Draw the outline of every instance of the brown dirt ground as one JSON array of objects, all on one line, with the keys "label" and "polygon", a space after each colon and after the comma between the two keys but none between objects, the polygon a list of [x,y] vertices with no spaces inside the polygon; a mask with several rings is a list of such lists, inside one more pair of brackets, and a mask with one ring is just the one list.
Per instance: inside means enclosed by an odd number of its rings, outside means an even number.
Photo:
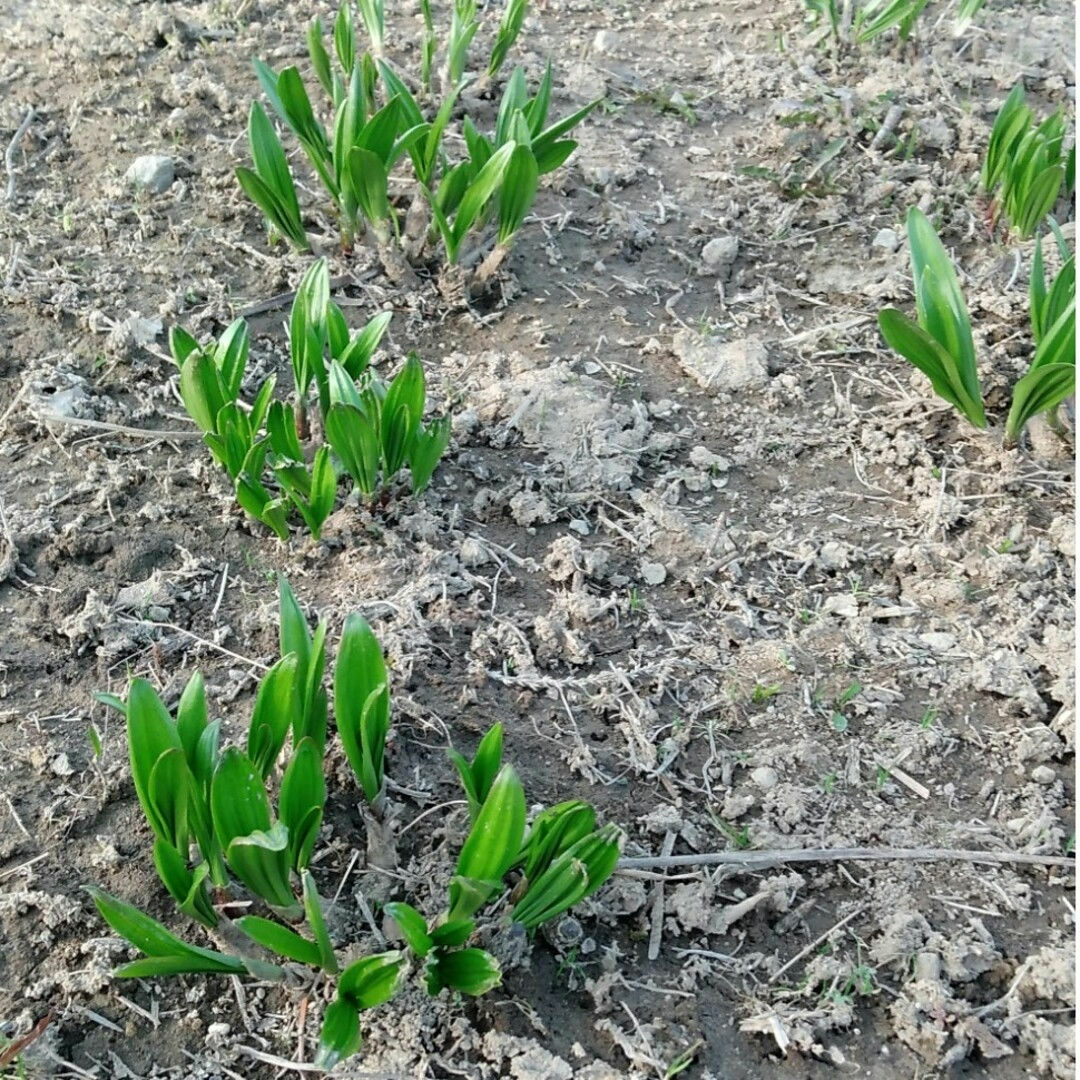
[{"label": "brown dirt ground", "polygon": [[[887,301],[911,307],[906,252],[888,243],[910,204],[937,213],[968,290],[994,423],[1030,351],[1025,290],[1032,246],[991,239],[975,181],[993,112],[1019,76],[1041,109],[1073,101],[1072,14],[1068,4],[990,2],[974,29],[954,41],[943,5],[928,8],[921,40],[836,54],[812,45],[800,2],[550,0],[532,12],[513,57],[534,75],[554,56],[559,110],[605,95],[517,243],[498,300],[475,312],[446,311],[435,290],[395,293],[363,251],[332,266],[358,279],[341,293],[355,321],[394,308],[386,367],[415,347],[426,361],[434,404],[454,409],[456,437],[430,491],[374,520],[353,507],[338,511],[323,543],[280,544],[238,513],[200,445],[41,421],[46,414],[186,432],[163,336],[174,320],[204,335],[296,282],[305,262],[275,248],[233,182],[254,82],[249,57],[300,61],[305,22],[327,4],[265,0],[146,3],[10,0],[0,7],[0,142],[34,109],[28,133],[12,150],[14,199],[0,210],[0,614],[0,1026],[11,1039],[51,1012],[47,1033],[22,1057],[30,1076],[272,1077],[283,1074],[250,1053],[310,1057],[324,998],[308,987],[305,1030],[296,1027],[302,991],[195,980],[117,984],[107,974],[127,950],[108,934],[79,887],[96,882],[178,926],[151,871],[120,728],[91,695],[142,674],[173,698],[197,665],[232,738],[240,736],[258,673],[275,652],[274,572],[286,572],[303,603],[337,626],[354,609],[371,619],[392,660],[395,719],[388,762],[402,834],[396,895],[435,905],[463,827],[461,812],[421,814],[458,796],[442,747],[468,748],[497,717],[534,803],[584,796],[629,832],[628,854],[656,854],[669,833],[677,853],[786,847],[923,846],[1063,854],[1074,837],[1073,450],[1040,426],[1016,453],[965,426],[878,340],[873,315]],[[498,992],[464,1007],[411,995],[371,1016],[352,1077],[665,1077],[689,1050],[688,1078],[1073,1075],[1074,927],[1071,874],[1055,868],[843,861],[764,870],[674,873],[665,888],[659,959],[647,959],[656,884],[621,875],[577,912],[591,947],[572,950],[542,936]],[[316,871],[341,941],[372,947],[356,893],[386,887],[364,868],[356,789],[339,762]],[[170,153],[177,179],[165,195],[137,194],[122,179],[135,155]],[[253,319],[257,367],[287,370],[282,308]],[[390,53],[415,58],[418,8],[389,5]],[[688,369],[721,345],[726,365],[707,388]],[[870,145],[891,105],[901,106],[896,139]],[[708,265],[701,252],[711,239],[726,240],[731,265]],[[309,224],[318,233],[322,209],[309,193]]]}]

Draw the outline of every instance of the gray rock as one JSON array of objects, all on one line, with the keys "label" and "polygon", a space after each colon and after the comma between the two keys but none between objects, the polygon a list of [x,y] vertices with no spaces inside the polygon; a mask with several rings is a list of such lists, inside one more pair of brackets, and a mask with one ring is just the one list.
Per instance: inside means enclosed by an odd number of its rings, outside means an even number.
[{"label": "gray rock", "polygon": [[595,35],[593,41],[593,48],[594,52],[603,55],[614,53],[618,49],[619,43],[618,34],[611,30],[605,29],[600,29]]},{"label": "gray rock", "polygon": [[667,574],[667,569],[662,563],[647,561],[643,561],[640,566],[640,570],[643,580],[650,585],[657,585],[661,584],[666,580]]},{"label": "gray rock", "polygon": [[673,350],[685,372],[703,387],[714,391],[731,392],[765,386],[768,381],[767,354],[763,343],[755,336],[728,342],[703,337],[695,331],[681,330],[673,338]]},{"label": "gray rock", "polygon": [[875,236],[872,242],[872,247],[877,248],[881,248],[891,253],[898,251],[900,244],[900,240],[896,231],[890,228],[882,228]]},{"label": "gray rock", "polygon": [[775,769],[768,766],[760,766],[752,771],[750,775],[751,780],[758,786],[764,790],[770,790],[775,787],[778,782],[778,775]]},{"label": "gray rock", "polygon": [[714,238],[704,245],[701,255],[701,267],[698,273],[709,274],[726,279],[730,276],[732,266],[739,254],[739,242],[737,237],[728,235]]},{"label": "gray rock", "polygon": [[173,159],[167,155],[151,154],[137,157],[125,174],[125,181],[156,194],[165,193],[171,186],[175,176],[175,169]]},{"label": "gray rock", "polygon": [[1031,775],[1033,780],[1040,784],[1047,785],[1053,783],[1056,778],[1056,774],[1053,769],[1045,765],[1038,765],[1032,771]]}]

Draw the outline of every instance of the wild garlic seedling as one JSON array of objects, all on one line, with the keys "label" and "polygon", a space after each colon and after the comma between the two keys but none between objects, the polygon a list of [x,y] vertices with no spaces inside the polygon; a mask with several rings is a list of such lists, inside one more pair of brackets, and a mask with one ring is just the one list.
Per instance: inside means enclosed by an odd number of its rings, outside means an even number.
[{"label": "wild garlic seedling", "polygon": [[[96,887],[88,889],[101,916],[116,933],[145,955],[113,972],[117,978],[149,978],[174,974],[247,975],[263,980],[283,980],[287,962],[336,981],[336,993],[324,1013],[316,1064],[328,1070],[360,1049],[361,1012],[390,1002],[417,961],[429,993],[484,994],[501,982],[501,963],[482,945],[518,926],[529,934],[594,892],[614,872],[624,837],[612,824],[597,829],[594,808],[576,800],[543,810],[527,831],[525,793],[512,765],[501,765],[502,733],[498,726],[486,735],[471,765],[458,755],[477,805],[449,885],[445,912],[430,920],[404,900],[384,908],[406,947],[359,958],[344,968],[336,955],[310,868],[327,798],[323,754],[326,742],[325,621],[313,633],[285,579],[279,582],[279,637],[282,655],[259,684],[245,746],[218,751],[220,721],[208,723],[205,689],[200,675],[191,677],[174,718],[147,682],[133,680],[126,703],[105,694],[102,699],[125,714],[136,794],[154,836],[154,864],[181,912],[199,922],[226,951],[189,944],[140,910]],[[389,684],[380,645],[358,614],[346,619],[334,672],[334,711],[338,734],[369,802],[382,798],[384,746],[389,719]],[[229,915],[245,891],[255,909],[235,919]],[[279,760],[291,738],[292,751],[277,783]]]},{"label": "wild garlic seedling", "polygon": [[878,316],[879,326],[887,343],[928,377],[936,393],[954,406],[977,428],[986,428],[987,422],[983,407],[970,321],[962,292],[951,262],[931,224],[918,209],[912,208],[908,214],[907,227],[917,309],[917,322],[893,308],[884,309]]},{"label": "wild garlic seedling", "polygon": [[[908,231],[918,314],[917,323],[894,309],[886,309],[879,313],[879,327],[888,344],[928,376],[936,393],[955,407],[977,428],[987,427],[966,303],[947,255],[926,217],[913,207],[908,216]],[[1015,448],[1027,423],[1042,412],[1054,427],[1057,406],[1075,392],[1075,263],[1069,255],[1050,289],[1046,287],[1041,240],[1037,241],[1031,283],[1031,317],[1036,349],[1027,373],[1014,386],[1003,438],[1005,448]],[[1066,256],[1067,248],[1058,232],[1059,245]]]},{"label": "wild garlic seedling", "polygon": [[1036,126],[1033,111],[1026,104],[1023,84],[1019,82],[999,109],[991,134],[981,177],[981,187],[991,198],[990,218],[992,229],[1003,214],[1014,232],[1023,240],[1033,236],[1052,209],[1063,191],[1067,195],[1073,191],[1075,164],[1075,145],[1065,155],[1063,146],[1067,122],[1060,108]]},{"label": "wild garlic seedling", "polygon": [[874,40],[895,29],[901,42],[907,41],[922,10],[926,7],[928,0],[850,0],[841,7],[839,0],[804,0],[815,21],[824,21],[832,38],[839,43],[863,44]]},{"label": "wild garlic seedling", "polygon": [[[514,71],[502,99],[497,129],[490,138],[467,116],[461,124],[468,157],[453,162],[446,137],[463,87],[469,46],[480,25],[477,0],[455,0],[444,61],[442,100],[432,100],[429,92],[436,39],[429,2],[420,4],[425,26],[418,94],[384,56],[382,5],[372,0],[360,5],[371,51],[357,53],[350,3],[345,1],[334,24],[334,55],[324,46],[322,25],[316,19],[308,33],[308,50],[317,81],[329,101],[323,121],[295,65],[276,72],[259,59],[253,66],[272,111],[296,138],[334,209],[344,250],[366,237],[375,249],[386,273],[394,282],[416,284],[415,269],[450,268],[447,294],[485,288],[500,267],[535,200],[540,176],[561,166],[577,146],[565,137],[599,102],[593,102],[560,121],[548,124],[552,78],[550,64],[535,95],[529,98],[521,69]],[[293,176],[265,111],[257,102],[251,113],[250,140],[255,168],[237,170],[244,192],[261,208],[273,231],[304,251],[310,243],[300,223]],[[524,0],[507,0],[484,79],[492,78],[502,67],[528,10]],[[404,195],[391,190],[390,175],[407,157],[416,186]]]},{"label": "wild garlic seedling", "polygon": [[[425,491],[450,439],[449,417],[425,423],[426,383],[420,359],[411,353],[398,375],[387,385],[369,366],[392,317],[388,311],[374,316],[359,333],[351,334],[340,307],[331,300],[326,260],[318,260],[307,270],[298,288],[289,320],[290,356],[296,394],[292,406],[273,398],[276,382],[272,377],[262,384],[250,409],[239,400],[249,349],[248,329],[241,319],[230,326],[218,343],[202,348],[183,330],[174,326],[170,339],[174,359],[180,370],[180,394],[187,410],[204,433],[204,440],[232,481],[238,503],[249,515],[269,526],[282,541],[290,537],[290,520],[298,514],[316,540],[336,504],[341,473],[349,475],[359,495],[369,504],[383,496],[402,469],[408,466],[414,495]],[[325,443],[311,448],[311,408],[318,408]]]},{"label": "wild garlic seedling", "polygon": [[1036,241],[1030,284],[1030,318],[1036,348],[1028,371],[1014,386],[1010,410],[1006,421],[1005,444],[1007,448],[1016,445],[1025,426],[1036,415],[1044,413],[1051,428],[1058,431],[1057,409],[1065,399],[1075,395],[1075,256],[1070,254],[1065,239],[1056,223],[1051,219],[1059,252],[1064,261],[1051,286],[1047,289],[1041,235]]}]

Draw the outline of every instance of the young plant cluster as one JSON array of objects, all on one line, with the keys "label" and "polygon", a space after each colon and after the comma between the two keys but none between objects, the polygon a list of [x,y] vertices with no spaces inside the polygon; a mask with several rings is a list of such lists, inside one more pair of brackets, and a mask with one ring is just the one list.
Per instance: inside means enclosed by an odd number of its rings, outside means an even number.
[{"label": "young plant cluster", "polygon": [[[917,321],[890,307],[879,313],[879,326],[887,344],[928,376],[936,393],[951,404],[977,428],[987,427],[969,314],[955,271],[932,225],[918,209],[910,209],[907,228],[916,299]],[[1055,234],[1064,264],[1049,287],[1046,280],[1041,237],[1037,240],[1030,286],[1030,314],[1035,350],[1027,373],[1014,384],[1010,409],[1005,423],[1004,446],[1015,447],[1026,424],[1037,414],[1046,413],[1053,427],[1057,406],[1075,393],[1075,260],[1055,225]]]},{"label": "young plant cluster", "polygon": [[[512,764],[502,765],[502,727],[489,730],[472,761],[451,750],[469,801],[471,828],[458,857],[443,913],[429,919],[404,901],[384,907],[407,947],[366,956],[342,968],[328,933],[322,906],[309,866],[325,811],[324,760],[328,743],[327,628],[325,620],[312,632],[287,582],[280,580],[280,659],[259,682],[245,744],[220,750],[220,720],[210,721],[203,677],[194,674],[180,697],[175,718],[145,680],[132,680],[125,702],[106,694],[100,697],[125,715],[132,773],[138,800],[153,835],[153,861],[163,884],[181,912],[204,926],[225,951],[189,944],[140,910],[96,887],[88,890],[106,923],[145,956],[116,969],[117,978],[138,978],[177,974],[233,974],[280,981],[287,961],[337,977],[335,995],[325,1010],[317,1064],[328,1069],[360,1048],[360,1012],[391,1000],[414,962],[433,997],[444,989],[471,995],[484,994],[501,981],[500,962],[477,943],[517,925],[529,934],[595,891],[615,870],[623,837],[612,824],[597,829],[594,808],[576,800],[543,810],[527,830],[525,794]],[[333,719],[342,747],[369,804],[376,809],[385,799],[384,757],[391,708],[386,666],[375,634],[358,614],[345,621],[333,674]],[[266,914],[228,915],[240,901]]]},{"label": "young plant cluster", "polygon": [[[495,130],[485,135],[468,115],[459,130],[467,156],[453,161],[447,138],[466,76],[468,49],[479,27],[476,0],[453,0],[452,21],[446,44],[441,101],[432,94],[432,65],[438,47],[428,0],[421,3],[426,29],[416,94],[384,56],[384,17],[382,0],[361,0],[360,9],[370,49],[358,51],[351,0],[344,0],[333,27],[333,57],[326,48],[319,19],[310,26],[307,42],[312,69],[326,102],[328,123],[322,122],[298,68],[291,65],[278,72],[256,59],[255,71],[272,111],[296,138],[334,209],[343,248],[349,250],[362,235],[370,237],[391,280],[410,281],[415,267],[441,260],[472,288],[490,280],[506,256],[535,199],[540,176],[559,168],[577,146],[565,137],[599,102],[594,102],[560,120],[549,123],[552,77],[550,63],[534,94],[529,93],[522,68],[515,69],[502,94]],[[236,169],[240,186],[262,211],[272,229],[300,251],[310,248],[289,163],[271,120],[257,100],[251,106],[248,132],[253,167]],[[485,80],[499,72],[525,18],[526,0],[508,0],[487,64]],[[392,174],[408,158],[415,189],[403,201],[391,189]]]},{"label": "young plant cluster", "polygon": [[[841,5],[840,0],[803,0],[815,21],[826,25],[828,35],[838,44],[863,44],[877,39],[894,29],[900,42],[907,42],[919,16],[930,0],[847,0]],[[987,0],[959,0],[954,14],[953,27],[954,36],[961,36],[968,28]]]},{"label": "young plant cluster", "polygon": [[825,23],[833,40],[838,43],[864,44],[880,37],[895,28],[901,41],[907,41],[919,14],[929,0],[861,0],[841,6],[840,0],[804,0],[815,20]]},{"label": "young plant cluster", "polygon": [[1075,189],[1075,143],[1066,155],[1063,148],[1066,126],[1065,116],[1060,107],[1037,125],[1033,112],[1026,104],[1023,84],[1019,83],[1008,96],[998,112],[991,134],[981,178],[981,186],[991,199],[991,227],[1003,216],[1011,228],[1022,240],[1032,237],[1062,195],[1068,198]]},{"label": "young plant cluster", "polygon": [[[283,541],[289,538],[290,518],[298,514],[315,539],[336,504],[340,472],[348,474],[359,497],[371,504],[407,464],[414,495],[425,490],[451,436],[448,416],[425,424],[426,387],[422,364],[414,353],[387,385],[369,365],[392,316],[381,312],[357,333],[351,335],[340,307],[331,300],[326,260],[318,260],[308,269],[296,293],[289,324],[289,345],[296,397],[291,405],[274,397],[276,379],[272,376],[261,385],[250,406],[239,400],[249,353],[249,330],[242,319],[231,324],[218,341],[202,347],[189,333],[175,326],[169,339],[173,358],[180,371],[179,390],[185,408],[204,434],[204,441],[233,484],[237,501],[249,515],[269,526]],[[310,409],[317,404],[324,441],[311,451]]]}]

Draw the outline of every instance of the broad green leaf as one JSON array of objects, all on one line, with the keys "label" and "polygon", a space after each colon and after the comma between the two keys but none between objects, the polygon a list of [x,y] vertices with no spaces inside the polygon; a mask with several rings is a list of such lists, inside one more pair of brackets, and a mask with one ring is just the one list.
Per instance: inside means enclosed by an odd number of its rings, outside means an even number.
[{"label": "broad green leaf", "polygon": [[427,956],[433,945],[432,939],[428,933],[427,923],[421,913],[407,903],[393,902],[385,905],[384,912],[393,919],[410,950],[421,959]]},{"label": "broad green leaf", "polygon": [[500,770],[463,847],[456,866],[456,874],[463,877],[485,881],[500,881],[520,853],[524,832],[526,812],[524,790],[513,766],[508,764]]},{"label": "broad green leaf", "polygon": [[177,734],[186,759],[194,775],[199,776],[197,749],[199,740],[208,724],[208,717],[204,679],[200,672],[195,671],[187,683],[178,703],[176,722]]},{"label": "broad green leaf", "polygon": [[92,898],[101,916],[116,933],[149,957],[203,965],[176,969],[180,971],[198,971],[243,974],[246,970],[244,962],[240,959],[190,945],[174,935],[158,922],[129,904],[96,887],[86,886],[86,890]]},{"label": "broad green leaf", "polygon": [[314,967],[320,967],[321,955],[318,947],[315,943],[304,938],[292,930],[270,920],[257,916],[244,916],[234,920],[234,924],[246,935],[258,944],[272,952],[291,960]]},{"label": "broad green leaf", "polygon": [[478,947],[448,951],[439,951],[427,964],[427,987],[429,995],[436,996],[442,989],[447,988],[472,996],[480,996],[501,983],[501,970],[498,959]]},{"label": "broad green leaf", "polygon": [[374,316],[352,340],[341,354],[336,358],[350,378],[354,380],[367,368],[387,329],[392,317],[392,311],[384,311]]},{"label": "broad green leaf", "polygon": [[247,756],[265,779],[273,769],[289,732],[295,727],[300,703],[298,693],[298,660],[294,653],[281,658],[264,676],[257,691],[247,741]]},{"label": "broad green leaf", "polygon": [[524,145],[517,145],[508,162],[499,195],[497,240],[501,244],[508,244],[521,226],[535,200],[539,174],[537,162],[531,149]]},{"label": "broad green leaf", "polygon": [[359,1022],[359,1009],[350,1002],[338,997],[326,1008],[319,1046],[315,1060],[316,1067],[329,1071],[337,1064],[351,1056],[360,1048],[362,1041]]},{"label": "broad green leaf", "polygon": [[375,224],[385,223],[391,219],[392,211],[388,196],[388,177],[385,167],[376,154],[362,147],[355,147],[349,152],[347,160],[349,182],[357,203],[367,220]]},{"label": "broad green leaf", "polygon": [[182,368],[184,361],[194,352],[199,351],[199,345],[195,338],[177,324],[170,329],[169,341],[170,345],[170,351],[174,361],[178,368]]},{"label": "broad green leaf", "polygon": [[416,354],[410,353],[402,369],[390,384],[381,409],[381,430],[382,456],[385,479],[390,480],[402,466],[422,418],[426,398],[423,368]]},{"label": "broad green leaf", "polygon": [[451,263],[456,263],[460,244],[502,182],[507,166],[516,144],[508,142],[497,150],[478,173],[465,192],[458,207],[451,230],[452,250],[448,249],[448,258]]},{"label": "broad green leaf", "polygon": [[573,140],[561,140],[548,143],[542,151],[535,152],[537,167],[540,175],[545,175],[561,167],[578,146],[577,142]]},{"label": "broad green leaf", "polygon": [[326,797],[326,789],[321,750],[311,738],[303,738],[296,747],[283,776],[278,805],[280,821],[288,828],[290,864],[299,873],[308,864],[321,824]]},{"label": "broad green leaf", "polygon": [[562,913],[598,889],[613,874],[621,852],[623,834],[615,825],[609,825],[596,832],[579,840],[563,852],[535,881],[531,882],[525,895],[513,909],[512,918],[530,931]]},{"label": "broad green leaf", "polygon": [[346,618],[334,672],[334,702],[336,723],[348,760],[359,780],[367,800],[372,803],[380,796],[383,784],[383,761],[390,709],[387,673],[381,647],[367,622],[357,613]]},{"label": "broad green leaf", "polygon": [[170,844],[159,839],[154,842],[153,860],[160,878],[181,912],[210,928],[217,926],[218,917],[212,906],[206,887],[209,867],[205,861],[193,869],[189,868],[186,858]]},{"label": "broad green leaf", "polygon": [[328,442],[341,461],[346,472],[350,475],[363,496],[369,500],[377,488],[379,463],[379,445],[377,433],[366,415],[353,405],[333,404],[327,413],[325,426]]},{"label": "broad green leaf", "polygon": [[302,908],[296,901],[289,883],[288,829],[279,821],[267,831],[259,831],[234,839],[225,852],[229,865],[240,880],[285,918],[292,920],[302,915]]},{"label": "broad green leaf", "polygon": [[186,850],[189,842],[188,814],[189,800],[193,782],[183,751],[179,746],[163,752],[151,768],[147,790],[149,801],[154,813],[154,819],[163,831],[158,836],[179,850]]},{"label": "broad green leaf", "polygon": [[442,948],[454,948],[463,944],[471,935],[475,928],[475,920],[470,918],[444,922],[430,930],[431,939],[434,946]]},{"label": "broad green leaf", "polygon": [[250,344],[247,323],[240,317],[228,326],[217,343],[214,352],[214,360],[220,370],[226,400],[235,400],[239,393],[246,367]]},{"label": "broad green leaf", "polygon": [[149,683],[141,679],[134,679],[131,684],[126,706],[127,731],[131,769],[138,800],[156,836],[166,840],[170,839],[169,823],[161,820],[154,806],[150,788],[152,771],[162,755],[173,749],[183,750],[176,726],[164,705]]},{"label": "broad green leaf", "polygon": [[226,403],[225,390],[217,367],[212,358],[200,351],[192,353],[185,361],[180,374],[179,391],[186,409],[199,428],[205,433],[217,433],[217,416]]},{"label": "broad green leaf", "polygon": [[319,895],[312,874],[305,868],[301,873],[304,908],[308,923],[311,929],[320,954],[320,966],[332,975],[338,972],[338,965],[326,927]]},{"label": "broad green leaf", "polygon": [[534,822],[523,850],[524,860],[522,871],[528,881],[534,882],[557,857],[579,840],[593,832],[596,825],[595,811],[589,804],[578,800],[571,800],[549,808],[540,813]]},{"label": "broad green leaf", "polygon": [[883,309],[878,316],[879,326],[887,344],[928,376],[936,393],[955,407],[976,427],[986,427],[986,421],[981,400],[969,400],[959,377],[955,363],[945,349],[915,322],[894,309]]},{"label": "broad green leaf", "polygon": [[390,1000],[398,990],[406,969],[406,955],[400,951],[388,951],[360,959],[345,969],[338,982],[338,996],[360,1010],[374,1008]]}]

